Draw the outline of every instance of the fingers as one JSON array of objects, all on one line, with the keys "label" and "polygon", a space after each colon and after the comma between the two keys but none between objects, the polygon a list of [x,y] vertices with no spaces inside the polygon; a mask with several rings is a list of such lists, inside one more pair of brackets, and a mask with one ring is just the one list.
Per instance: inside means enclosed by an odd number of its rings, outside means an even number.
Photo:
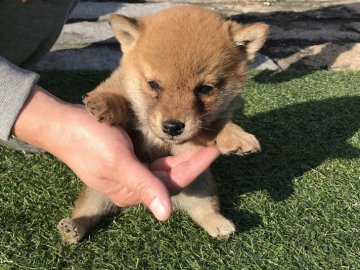
[{"label": "fingers", "polygon": [[[132,194],[126,200],[145,204],[159,221],[163,221],[169,218],[172,211],[171,201],[169,191],[173,194],[191,183],[197,177],[210,166],[211,163],[216,159],[219,154],[218,150],[210,147],[200,149],[200,150],[194,153],[183,153],[177,156],[162,158],[151,164],[150,168],[153,172],[149,171],[147,167],[140,163],[135,156],[128,157],[119,162],[119,169],[116,173],[119,183],[127,189],[126,194]],[[122,193],[119,191],[118,196]]]},{"label": "fingers", "polygon": [[208,168],[213,161],[217,158],[219,154],[218,150],[212,147],[205,147],[194,153],[182,153],[177,156],[169,157],[162,158],[154,162],[150,167],[154,174],[158,176],[165,184],[172,194],[177,192],[188,185],[197,177]]},{"label": "fingers", "polygon": [[132,193],[133,191],[134,196],[138,198],[140,202],[146,205],[158,220],[163,221],[169,218],[172,211],[172,207],[171,203],[170,196],[166,187],[163,183],[135,158],[130,163],[129,160],[126,164],[126,170],[122,174],[122,184],[128,188]]},{"label": "fingers", "polygon": [[[158,159],[151,164],[150,169],[156,171],[169,171],[174,167],[181,163],[190,159],[194,154],[194,152],[184,152],[174,156],[168,156]],[[203,150],[202,148],[200,151]]]}]

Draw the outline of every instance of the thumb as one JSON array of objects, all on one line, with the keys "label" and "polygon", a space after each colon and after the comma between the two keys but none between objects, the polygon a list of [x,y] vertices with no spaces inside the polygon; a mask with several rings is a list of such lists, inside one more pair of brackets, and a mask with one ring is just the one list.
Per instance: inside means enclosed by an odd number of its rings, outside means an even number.
[{"label": "thumb", "polygon": [[129,190],[133,192],[135,197],[141,202],[148,207],[153,214],[158,220],[163,221],[168,219],[172,211],[172,206],[170,196],[168,191],[165,185],[154,175],[136,159],[130,164],[128,164],[128,168],[125,173],[126,175],[124,184]]}]

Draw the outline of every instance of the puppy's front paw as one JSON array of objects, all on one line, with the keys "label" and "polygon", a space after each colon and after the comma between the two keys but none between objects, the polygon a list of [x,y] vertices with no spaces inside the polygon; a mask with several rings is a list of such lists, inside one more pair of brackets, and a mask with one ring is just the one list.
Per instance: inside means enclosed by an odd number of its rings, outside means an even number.
[{"label": "puppy's front paw", "polygon": [[236,229],[233,223],[229,220],[224,217],[220,214],[210,214],[212,215],[207,215],[201,225],[211,236],[220,240],[221,239],[227,239],[231,234],[235,233]]},{"label": "puppy's front paw", "polygon": [[79,242],[84,235],[84,232],[79,224],[76,223],[73,219],[69,218],[65,218],[61,220],[57,226],[57,228],[61,235],[63,240],[68,243],[71,244]]},{"label": "puppy's front paw", "polygon": [[113,114],[111,110],[111,96],[110,96],[105,93],[101,93],[91,92],[89,93],[84,95],[83,98],[83,102],[86,107],[87,111],[91,113],[100,122],[104,122],[110,124],[114,124],[115,120]]},{"label": "puppy's front paw", "polygon": [[261,150],[260,144],[254,135],[246,132],[236,125],[231,123],[226,125],[225,127],[219,134],[216,138],[216,144],[219,150],[223,154],[232,154],[243,155],[256,152]]}]

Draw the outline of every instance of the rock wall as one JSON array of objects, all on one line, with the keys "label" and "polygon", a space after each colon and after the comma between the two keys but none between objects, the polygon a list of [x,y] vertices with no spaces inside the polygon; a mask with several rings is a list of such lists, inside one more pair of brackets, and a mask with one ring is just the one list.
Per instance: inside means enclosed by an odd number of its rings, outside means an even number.
[{"label": "rock wall", "polygon": [[78,5],[70,16],[59,39],[46,58],[38,65],[38,69],[93,69],[110,70],[116,67],[120,57],[119,47],[112,35],[107,22],[110,14],[117,13],[135,17],[154,13],[162,9],[191,3],[201,5],[214,10],[231,19],[244,23],[256,21],[266,21],[271,27],[269,39],[255,60],[253,67],[263,69],[285,69],[289,68],[316,69],[349,69],[360,70],[360,2],[347,0],[337,1],[315,0],[311,1],[301,0],[292,1],[288,0],[277,0],[261,1],[255,0],[239,1],[222,1],[218,0],[208,1],[190,0],[182,1],[178,0],[168,1],[155,0],[151,1],[106,1],[83,1]]}]

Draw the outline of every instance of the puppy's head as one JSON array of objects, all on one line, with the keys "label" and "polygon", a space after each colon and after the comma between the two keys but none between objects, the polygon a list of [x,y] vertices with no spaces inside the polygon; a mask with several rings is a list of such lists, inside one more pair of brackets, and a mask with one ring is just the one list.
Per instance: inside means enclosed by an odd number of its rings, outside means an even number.
[{"label": "puppy's head", "polygon": [[152,134],[165,141],[176,143],[180,143],[190,139],[202,129],[210,128],[212,123],[219,119],[228,117],[235,98],[238,94],[245,80],[246,67],[252,60],[265,41],[269,27],[262,23],[258,23],[242,25],[235,22],[225,20],[211,11],[197,7],[181,7],[166,10],[152,16],[135,19],[117,15],[112,16],[110,22],[113,32],[120,43],[124,54],[120,69],[120,75],[131,103],[142,127],[149,129]]}]

